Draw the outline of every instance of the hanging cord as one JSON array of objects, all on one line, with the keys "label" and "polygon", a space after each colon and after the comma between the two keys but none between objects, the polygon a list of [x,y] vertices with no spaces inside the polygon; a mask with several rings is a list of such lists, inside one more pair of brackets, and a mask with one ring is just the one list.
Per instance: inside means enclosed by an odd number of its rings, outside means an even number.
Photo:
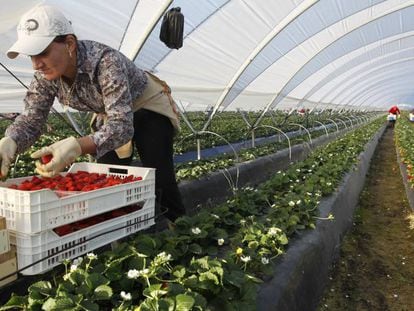
[{"label": "hanging cord", "polygon": [[[83,136],[81,132],[77,130],[75,126],[70,122],[68,122],[66,118],[64,118],[54,107],[50,107],[52,112],[57,114],[65,123],[69,125],[71,129],[79,135]],[[7,72],[19,82],[22,86],[28,90],[29,89],[20,79],[3,64],[0,61],[0,64],[4,69]]]},{"label": "hanging cord", "polygon": [[[137,224],[148,221],[152,219],[156,220],[158,219],[166,213],[167,213],[168,209],[164,207],[164,211],[162,207],[160,209],[161,211],[157,216],[154,208],[154,216],[143,220],[114,229],[107,231],[101,233],[93,237],[83,240],[80,242],[74,244],[69,247],[62,249],[56,252],[38,260],[7,275],[1,278],[0,277],[0,282],[12,276],[16,275],[22,271],[27,269],[42,262],[43,261],[56,256],[61,253],[65,252],[65,251],[73,249],[79,246],[106,234],[110,233],[126,228],[137,225]],[[66,243],[69,244],[71,243]]]}]

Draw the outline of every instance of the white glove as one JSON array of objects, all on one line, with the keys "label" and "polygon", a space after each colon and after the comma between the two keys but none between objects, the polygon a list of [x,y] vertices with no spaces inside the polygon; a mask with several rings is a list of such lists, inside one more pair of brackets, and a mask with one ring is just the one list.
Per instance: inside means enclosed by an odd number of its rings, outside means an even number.
[{"label": "white glove", "polygon": [[73,163],[77,157],[81,155],[82,153],[81,147],[76,138],[72,137],[67,138],[59,141],[49,146],[45,147],[31,154],[31,158],[38,159],[46,155],[52,155],[52,159],[49,163],[43,164],[39,161],[36,161],[36,171],[44,177],[52,177],[58,174],[65,169],[65,167]]},{"label": "white glove", "polygon": [[1,177],[6,177],[8,173],[10,165],[15,156],[17,148],[16,142],[11,138],[9,137],[3,137],[0,141],[0,150],[1,172]]}]

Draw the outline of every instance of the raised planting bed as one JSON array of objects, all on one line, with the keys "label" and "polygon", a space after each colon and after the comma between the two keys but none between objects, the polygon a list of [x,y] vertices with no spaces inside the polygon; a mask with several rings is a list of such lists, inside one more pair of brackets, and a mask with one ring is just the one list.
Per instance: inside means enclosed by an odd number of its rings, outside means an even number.
[{"label": "raised planting bed", "polygon": [[394,131],[395,141],[395,145],[397,156],[397,161],[398,161],[407,197],[410,206],[414,211],[414,189],[413,191],[414,183],[414,156],[412,151],[412,147],[414,142],[414,125],[407,117],[405,113],[397,122]]},{"label": "raised planting bed", "polygon": [[345,175],[341,184],[335,192],[330,196],[321,200],[319,208],[321,218],[328,218],[328,215],[333,215],[334,220],[321,219],[317,221],[315,230],[308,230],[300,232],[297,238],[291,241],[287,251],[274,265],[274,275],[266,280],[260,287],[257,299],[257,310],[293,310],[315,310],[327,282],[329,269],[331,265],[339,255],[341,241],[345,233],[352,225],[354,211],[357,205],[360,193],[364,186],[366,174],[368,170],[372,156],[378,143],[385,130],[384,125],[365,147],[365,151],[360,155],[358,164],[350,172]]},{"label": "raised planting bed", "polygon": [[234,167],[232,167],[227,170],[221,170],[195,180],[185,180],[179,183],[179,188],[188,214],[192,215],[203,205],[214,205],[225,201],[228,197],[232,195],[232,188],[236,187],[240,188],[249,185],[256,185],[266,180],[277,171],[286,169],[292,164],[303,160],[311,153],[313,149],[333,141],[349,132],[348,128],[335,133],[330,133],[329,136],[323,135],[312,140],[312,145],[306,142],[291,147],[291,159],[289,156],[289,149],[284,149],[270,155],[261,157],[257,159],[241,163]]}]

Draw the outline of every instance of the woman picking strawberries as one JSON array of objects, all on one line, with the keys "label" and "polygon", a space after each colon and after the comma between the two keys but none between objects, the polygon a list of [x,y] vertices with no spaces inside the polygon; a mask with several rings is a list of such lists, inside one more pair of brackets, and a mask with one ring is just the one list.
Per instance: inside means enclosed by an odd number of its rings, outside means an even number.
[{"label": "woman picking strawberries", "polygon": [[61,12],[51,6],[41,5],[24,14],[17,27],[18,39],[6,54],[10,58],[14,58],[21,54],[30,56],[35,74],[25,98],[25,109],[7,129],[4,137],[0,141],[1,175],[7,176],[10,164],[17,153],[21,153],[32,145],[41,134],[55,98],[65,106],[94,113],[93,128],[95,133],[79,138],[69,137],[35,152],[31,155],[35,160],[51,153],[52,160],[46,164],[36,160],[36,170],[40,175],[50,177],[60,173],[80,155],[91,154],[101,163],[122,164],[129,164],[132,159],[133,146],[135,145],[143,166],[156,168],[156,185],[158,202],[169,209],[167,215],[172,220],[185,213],[176,181],[173,162],[173,139],[175,131],[179,130],[179,122],[169,87],[155,76],[136,67],[134,63],[118,51],[98,42],[77,39],[70,23]]}]

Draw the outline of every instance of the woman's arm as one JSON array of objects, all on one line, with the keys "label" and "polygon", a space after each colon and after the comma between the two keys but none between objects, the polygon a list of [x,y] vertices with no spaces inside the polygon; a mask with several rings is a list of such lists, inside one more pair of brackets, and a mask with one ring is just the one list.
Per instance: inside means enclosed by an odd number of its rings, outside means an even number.
[{"label": "woman's arm", "polygon": [[44,79],[36,72],[24,99],[25,105],[25,109],[6,130],[5,135],[11,138],[15,141],[18,142],[17,153],[21,153],[31,146],[38,138],[41,135],[45,125],[57,91],[56,86],[51,82]]},{"label": "woman's arm", "polygon": [[89,154],[93,155],[96,154],[96,146],[91,136],[86,136],[82,137],[77,139],[77,140],[81,148],[83,156],[85,154]]}]

